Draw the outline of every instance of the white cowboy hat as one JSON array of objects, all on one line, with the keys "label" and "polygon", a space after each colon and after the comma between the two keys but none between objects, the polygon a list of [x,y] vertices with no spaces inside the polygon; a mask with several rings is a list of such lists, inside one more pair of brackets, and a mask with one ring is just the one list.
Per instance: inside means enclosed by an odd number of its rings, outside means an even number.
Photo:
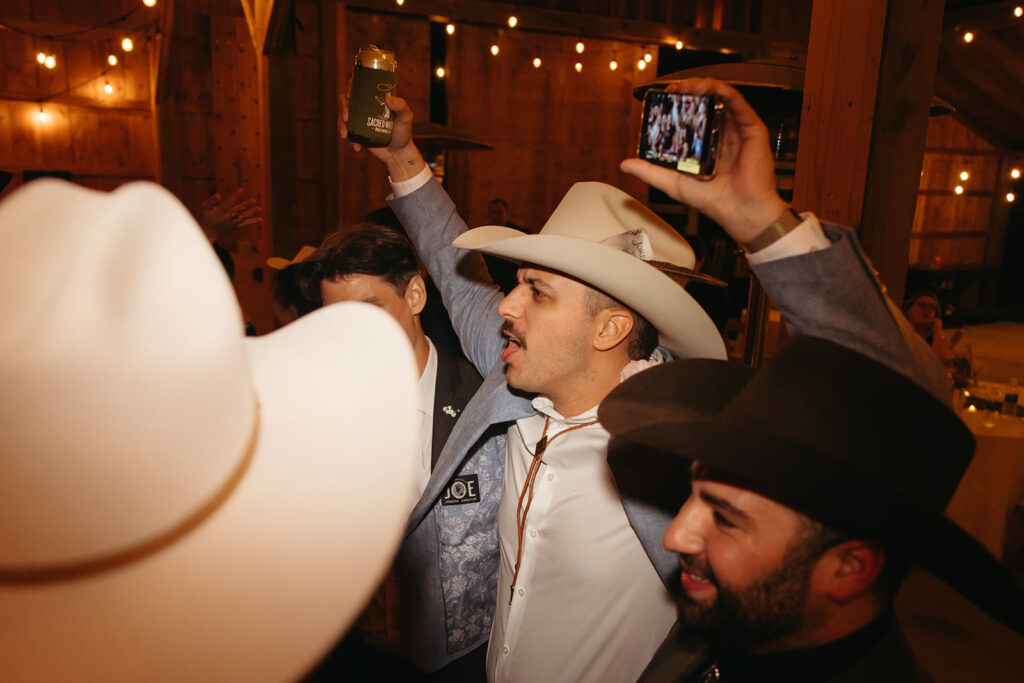
[{"label": "white cowboy hat", "polygon": [[386,570],[409,511],[417,437],[414,361],[404,335],[387,314],[361,303],[330,306],[265,337],[245,339],[234,292],[204,235],[181,204],[157,184],[133,183],[108,195],[51,179],[32,182],[0,204],[0,479],[0,676],[6,681],[279,681],[300,677],[343,633]]},{"label": "white cowboy hat", "polygon": [[466,231],[453,242],[454,246],[475,250],[512,260],[562,272],[604,292],[646,318],[659,331],[661,344],[680,357],[726,358],[724,343],[714,324],[700,305],[665,272],[693,278],[694,252],[685,239],[641,202],[619,189],[603,183],[581,182],[572,186],[539,233],[527,235],[508,227],[485,226]]},{"label": "white cowboy hat", "polygon": [[290,260],[283,257],[274,256],[267,259],[266,264],[271,268],[277,270],[282,270],[287,267],[303,261],[316,252],[316,248],[308,245],[303,245],[296,254],[294,258]]}]

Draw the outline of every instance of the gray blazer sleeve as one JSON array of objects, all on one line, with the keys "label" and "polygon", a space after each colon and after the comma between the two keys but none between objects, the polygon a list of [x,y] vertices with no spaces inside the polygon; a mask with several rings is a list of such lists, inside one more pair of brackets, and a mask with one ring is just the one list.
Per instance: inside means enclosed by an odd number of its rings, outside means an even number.
[{"label": "gray blazer sleeve", "polygon": [[439,183],[430,181],[412,193],[398,198],[389,198],[388,202],[407,231],[431,277],[441,293],[444,306],[448,312],[464,353],[483,376],[497,363],[506,344],[500,332],[503,320],[497,312],[497,306],[503,297],[500,290],[491,283],[480,253],[452,247],[453,240],[468,229],[465,223],[458,215],[453,202]]},{"label": "gray blazer sleeve", "polygon": [[839,226],[823,223],[822,227],[832,244],[828,249],[753,265],[753,269],[776,306],[786,318],[790,332],[824,338],[868,356],[909,377],[948,405],[951,400],[951,385],[942,364],[928,346],[914,331],[894,303],[888,298],[885,289],[852,231]]}]

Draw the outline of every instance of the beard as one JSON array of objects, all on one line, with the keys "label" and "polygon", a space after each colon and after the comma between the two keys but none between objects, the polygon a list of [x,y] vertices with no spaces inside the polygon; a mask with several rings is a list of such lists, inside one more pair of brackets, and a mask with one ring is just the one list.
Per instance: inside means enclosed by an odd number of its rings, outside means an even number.
[{"label": "beard", "polygon": [[804,623],[805,611],[812,571],[820,554],[798,547],[792,547],[787,550],[781,567],[742,590],[734,590],[721,584],[709,566],[691,566],[717,588],[715,601],[710,605],[699,603],[683,593],[679,606],[679,618],[709,640],[719,652],[734,654],[745,653],[762,644],[796,632]]}]

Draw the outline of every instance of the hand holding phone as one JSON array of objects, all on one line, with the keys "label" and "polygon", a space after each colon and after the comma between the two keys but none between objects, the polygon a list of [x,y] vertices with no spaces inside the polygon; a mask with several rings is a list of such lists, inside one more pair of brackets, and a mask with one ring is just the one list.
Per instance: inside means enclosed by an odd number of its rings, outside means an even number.
[{"label": "hand holding phone", "polygon": [[724,82],[706,78],[688,78],[668,86],[667,92],[697,96],[714,96],[725,105],[715,154],[714,177],[702,177],[657,165],[642,158],[625,159],[620,166],[622,170],[661,190],[671,197],[696,209],[718,223],[739,243],[750,242],[786,209],[787,205],[777,193],[775,179],[775,161],[770,148],[768,129],[738,91]]}]

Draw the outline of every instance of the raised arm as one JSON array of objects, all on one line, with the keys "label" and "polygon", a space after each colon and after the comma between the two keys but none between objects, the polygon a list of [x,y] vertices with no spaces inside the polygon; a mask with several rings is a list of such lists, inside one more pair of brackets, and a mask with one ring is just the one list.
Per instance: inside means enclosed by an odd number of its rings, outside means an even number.
[{"label": "raised arm", "polygon": [[[422,156],[412,140],[412,112],[404,99],[388,96],[385,102],[395,115],[390,146],[367,148],[371,154],[383,162],[387,168],[396,196],[389,199],[389,204],[405,228],[428,272],[438,288],[464,352],[481,374],[485,375],[499,360],[506,341],[500,334],[502,319],[496,310],[503,294],[491,283],[481,254],[452,247],[452,241],[467,228],[465,222],[459,217],[451,200],[440,184],[434,181]],[[347,113],[347,101],[343,99],[339,130],[343,138],[348,134],[343,123]]]},{"label": "raised arm", "polygon": [[903,319],[888,297],[851,230],[829,225],[821,226],[812,215],[795,216],[776,191],[774,169],[767,127],[734,88],[712,79],[686,79],[670,86],[668,90],[700,95],[713,93],[724,99],[726,114],[715,177],[703,180],[635,158],[622,161],[621,168],[714,219],[746,250],[749,262],[794,333],[824,337],[867,355],[910,377],[947,403],[950,399],[949,384],[941,363]]}]

